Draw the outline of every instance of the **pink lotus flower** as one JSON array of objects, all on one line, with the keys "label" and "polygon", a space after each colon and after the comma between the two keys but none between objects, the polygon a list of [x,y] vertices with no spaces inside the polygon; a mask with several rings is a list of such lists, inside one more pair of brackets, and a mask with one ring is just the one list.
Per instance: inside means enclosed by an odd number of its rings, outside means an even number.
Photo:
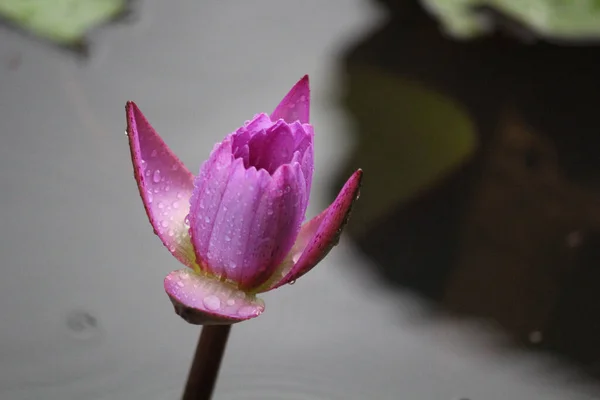
[{"label": "pink lotus flower", "polygon": [[214,147],[208,160],[202,165],[198,176],[194,177],[170,150],[133,102],[126,103],[127,129],[135,176],[146,211],[155,233],[174,256],[189,268],[172,271],[164,280],[164,287],[178,314],[191,324],[230,324],[259,316],[264,309],[264,302],[255,295],[295,281],[322,260],[336,243],[359,191],[362,171],[358,170],[351,176],[334,202],[319,215],[302,225],[308,204],[314,167],[313,157],[313,128],[309,123],[309,81],[306,75],[287,94],[271,115],[259,114]]}]

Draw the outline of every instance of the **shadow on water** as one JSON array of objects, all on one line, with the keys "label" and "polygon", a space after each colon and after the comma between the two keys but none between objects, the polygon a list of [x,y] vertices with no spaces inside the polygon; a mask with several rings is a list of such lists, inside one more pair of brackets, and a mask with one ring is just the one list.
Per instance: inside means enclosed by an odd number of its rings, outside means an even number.
[{"label": "shadow on water", "polygon": [[453,314],[494,320],[517,342],[571,359],[600,378],[600,156],[600,124],[598,120],[600,101],[600,47],[559,45],[539,41],[527,44],[518,39],[534,36],[497,13],[484,9],[505,29],[491,36],[463,42],[452,40],[441,33],[437,23],[414,1],[378,0],[390,10],[390,19],[370,36],[348,49],[343,60],[345,79],[342,102],[356,126],[357,147],[340,175],[339,182],[358,166],[364,168],[366,177],[361,195],[346,233],[373,261],[383,282],[414,291]]}]

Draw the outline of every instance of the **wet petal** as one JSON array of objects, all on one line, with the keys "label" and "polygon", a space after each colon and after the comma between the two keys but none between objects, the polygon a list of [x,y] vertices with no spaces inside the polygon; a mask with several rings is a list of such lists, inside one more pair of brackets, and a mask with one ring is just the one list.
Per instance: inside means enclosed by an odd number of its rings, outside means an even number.
[{"label": "wet petal", "polygon": [[231,324],[259,316],[264,310],[264,302],[255,296],[236,289],[227,283],[201,275],[187,269],[181,269],[170,273],[164,280],[164,289],[174,305],[175,312],[190,324],[205,325]]},{"label": "wet petal", "polygon": [[[233,160],[231,139],[229,135],[223,142],[215,146],[209,158],[202,166],[199,174],[194,180],[194,187],[190,202],[189,220],[191,239],[200,268],[205,271],[209,271],[211,266],[206,263],[212,232],[215,222],[228,181],[233,171]],[[242,159],[237,159],[238,163],[243,163]]]},{"label": "wet petal", "polygon": [[289,163],[292,159],[295,149],[295,140],[291,129],[286,123],[280,120],[268,129],[253,136],[248,143],[249,149],[249,161],[248,166],[254,166],[257,170],[262,168],[273,174],[281,165]]},{"label": "wet petal", "polygon": [[128,102],[126,106],[127,130],[134,170],[134,175],[149,219],[155,232],[173,255],[186,266],[195,268],[195,257],[187,227],[184,222],[189,210],[189,200],[193,187],[193,176],[178,158],[171,151],[149,123],[136,105],[132,102]]},{"label": "wet petal", "polygon": [[206,261],[215,275],[237,282],[240,278],[244,262],[244,257],[259,203],[264,191],[271,181],[269,174],[264,170],[257,171],[254,167],[246,170],[240,159],[235,161],[218,211],[210,238]]},{"label": "wet petal", "polygon": [[349,217],[352,205],[358,197],[362,175],[362,170],[358,169],[348,180],[333,203],[319,215],[303,225],[291,251],[286,257],[285,261],[279,266],[279,270],[271,277],[267,283],[261,286],[257,292],[264,292],[296,280],[318,264],[338,242],[343,228]]},{"label": "wet petal", "polygon": [[293,245],[304,217],[305,192],[302,171],[299,163],[291,165],[284,165],[275,172],[269,185],[264,191],[260,199],[250,231],[239,282],[240,286],[245,289],[251,289],[258,286],[267,280],[282,261]]},{"label": "wet petal", "polygon": [[275,109],[271,115],[271,119],[274,121],[282,119],[289,123],[296,121],[303,123],[309,123],[310,99],[310,92],[308,75],[305,75],[301,80],[296,83]]}]

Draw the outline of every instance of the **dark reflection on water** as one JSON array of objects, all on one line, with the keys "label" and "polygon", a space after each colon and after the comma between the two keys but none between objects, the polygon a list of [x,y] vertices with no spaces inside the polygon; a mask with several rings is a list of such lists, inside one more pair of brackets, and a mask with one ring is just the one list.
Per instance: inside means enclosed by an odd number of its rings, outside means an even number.
[{"label": "dark reflection on water", "polygon": [[[577,362],[600,377],[600,159],[598,151],[600,147],[600,48],[591,46],[563,46],[546,43],[525,44],[504,33],[468,42],[456,42],[441,34],[435,21],[413,1],[381,0],[394,15],[386,25],[348,50],[343,61],[346,77],[343,105],[356,124],[358,145],[339,181],[360,165],[366,172],[361,198],[348,227],[348,234],[375,263],[384,281],[416,291],[452,313],[493,319],[519,342],[538,349],[550,350]],[[525,38],[528,33],[502,20],[509,33]]]}]

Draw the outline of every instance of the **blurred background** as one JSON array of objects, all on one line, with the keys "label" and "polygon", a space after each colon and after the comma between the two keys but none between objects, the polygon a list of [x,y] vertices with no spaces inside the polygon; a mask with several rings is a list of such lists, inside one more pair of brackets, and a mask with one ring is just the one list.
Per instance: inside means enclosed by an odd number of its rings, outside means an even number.
[{"label": "blurred background", "polygon": [[125,135],[124,102],[134,99],[168,144],[194,172],[217,141],[258,112],[270,112],[296,80],[309,73],[312,87],[311,119],[316,131],[316,168],[309,218],[327,206],[354,168],[365,171],[362,193],[340,245],[313,271],[296,284],[264,295],[267,310],[260,318],[234,326],[215,393],[215,399],[298,400],[403,399],[444,400],[597,399],[600,372],[600,168],[597,109],[600,104],[600,2],[551,0],[318,0],[292,1],[138,0],[0,0],[0,400],[179,399],[200,330],[177,317],[161,285],[165,275],[179,266],[153,234],[137,192]]}]

